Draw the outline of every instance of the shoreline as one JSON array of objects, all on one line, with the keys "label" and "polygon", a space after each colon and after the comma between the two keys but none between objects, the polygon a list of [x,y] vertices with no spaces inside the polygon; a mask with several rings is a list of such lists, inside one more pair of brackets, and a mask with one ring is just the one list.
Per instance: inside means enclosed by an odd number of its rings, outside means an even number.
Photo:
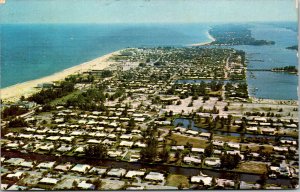
[{"label": "shoreline", "polygon": [[55,73],[51,75],[45,76],[37,79],[31,80],[0,89],[0,96],[2,101],[9,102],[14,102],[18,100],[21,96],[25,96],[25,98],[41,90],[41,88],[37,88],[37,85],[43,83],[48,83],[65,79],[68,76],[74,74],[79,74],[88,71],[92,69],[96,69],[101,70],[106,68],[110,66],[111,62],[108,61],[109,58],[114,55],[119,54],[121,50],[117,50],[117,51],[109,53],[92,60],[74,66]]},{"label": "shoreline", "polygon": [[211,41],[204,42],[192,44],[187,45],[189,46],[202,46],[209,45],[216,40],[212,35],[211,37],[211,34],[207,31],[206,33],[208,37]]}]

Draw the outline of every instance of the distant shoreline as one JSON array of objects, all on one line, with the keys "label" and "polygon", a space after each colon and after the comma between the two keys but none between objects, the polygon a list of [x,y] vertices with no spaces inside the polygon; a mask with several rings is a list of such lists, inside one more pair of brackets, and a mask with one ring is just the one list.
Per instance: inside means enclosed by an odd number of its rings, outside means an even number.
[{"label": "distant shoreline", "polygon": [[190,46],[202,46],[209,45],[216,40],[208,31],[206,33],[208,37],[211,41],[204,42],[187,45]]},{"label": "distant shoreline", "polygon": [[20,83],[1,89],[0,90],[0,94],[1,100],[5,101],[6,102],[14,102],[18,100],[22,96],[28,97],[29,96],[39,91],[40,89],[41,88],[36,88],[38,84],[54,82],[55,81],[59,81],[64,79],[69,75],[82,73],[88,71],[92,69],[96,69],[101,70],[107,68],[112,63],[107,60],[111,57],[116,54],[120,53],[121,50],[117,50],[119,51],[112,52],[87,62],[82,63],[78,65],[65,69],[61,71],[48,76],[43,77],[36,79]]}]

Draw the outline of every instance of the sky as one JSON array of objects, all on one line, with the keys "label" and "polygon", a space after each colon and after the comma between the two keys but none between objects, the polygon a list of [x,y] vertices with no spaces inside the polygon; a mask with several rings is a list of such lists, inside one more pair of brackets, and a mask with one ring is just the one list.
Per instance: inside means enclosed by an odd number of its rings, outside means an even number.
[{"label": "sky", "polygon": [[213,22],[239,22],[272,21],[297,21],[297,14],[295,6],[295,0],[6,0],[6,4],[0,4],[0,23],[92,23],[190,23]]}]

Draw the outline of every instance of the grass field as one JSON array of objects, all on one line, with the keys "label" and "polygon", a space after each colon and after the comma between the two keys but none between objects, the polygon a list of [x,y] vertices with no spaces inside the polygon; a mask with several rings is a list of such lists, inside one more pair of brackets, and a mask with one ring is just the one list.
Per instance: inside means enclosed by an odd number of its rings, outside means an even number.
[{"label": "grass field", "polygon": [[262,174],[266,172],[267,172],[267,168],[266,164],[258,162],[243,162],[238,165],[238,167],[234,170],[243,172],[248,173]]},{"label": "grass field", "polygon": [[188,188],[189,186],[189,182],[187,177],[183,175],[171,174],[167,177],[167,180],[166,185],[171,186],[179,187],[178,186],[180,185],[185,188]]},{"label": "grass field", "polygon": [[169,138],[177,142],[177,145],[186,145],[188,143],[192,144],[194,148],[195,147],[199,147],[204,148],[208,145],[207,141],[202,139],[189,137],[187,136],[180,135],[176,134],[171,134],[173,135]]}]

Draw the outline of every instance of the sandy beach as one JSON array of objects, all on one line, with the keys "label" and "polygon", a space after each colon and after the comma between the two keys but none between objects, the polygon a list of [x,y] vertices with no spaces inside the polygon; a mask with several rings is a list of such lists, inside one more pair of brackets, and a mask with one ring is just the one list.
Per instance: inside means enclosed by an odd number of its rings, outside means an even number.
[{"label": "sandy beach", "polygon": [[48,76],[33,80],[21,83],[1,89],[0,91],[1,97],[2,100],[6,102],[14,102],[18,100],[21,96],[25,96],[25,98],[39,91],[41,89],[36,87],[38,86],[36,85],[43,83],[48,83],[62,80],[68,76],[72,74],[76,74],[85,72],[94,69],[101,70],[106,68],[113,63],[107,60],[111,57],[111,56],[119,54],[121,50],[118,50],[118,51],[110,53],[95,59],[61,71]]},{"label": "sandy beach", "polygon": [[209,32],[206,32],[208,37],[211,41],[204,42],[200,43],[191,44],[188,46],[203,46],[208,45],[217,39],[214,38],[214,37],[209,34]]}]

